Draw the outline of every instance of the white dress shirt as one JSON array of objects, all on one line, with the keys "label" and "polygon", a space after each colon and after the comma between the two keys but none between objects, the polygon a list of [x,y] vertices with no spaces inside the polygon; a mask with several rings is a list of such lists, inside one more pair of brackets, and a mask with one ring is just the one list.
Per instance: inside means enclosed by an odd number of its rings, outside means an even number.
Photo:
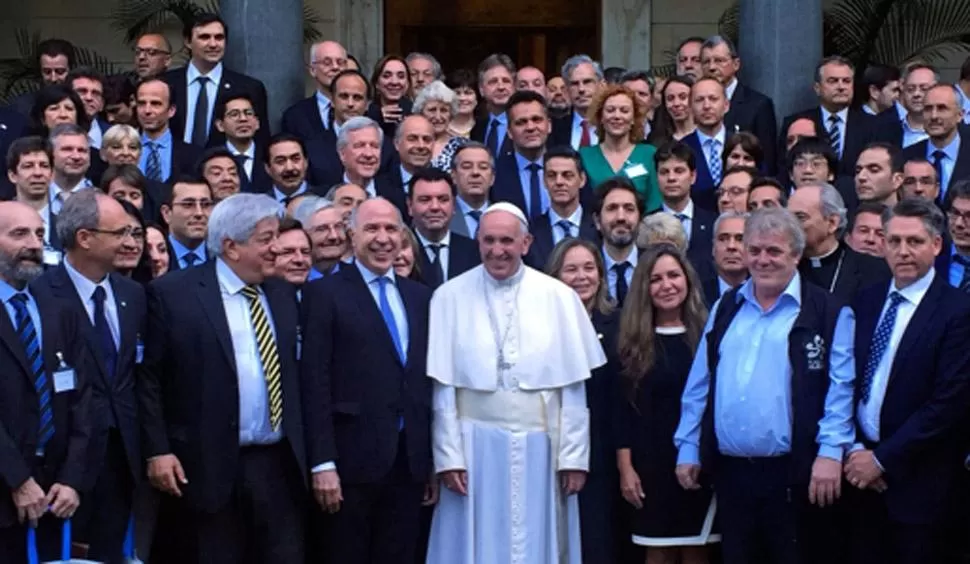
[{"label": "white dress shirt", "polygon": [[183,142],[191,144],[193,132],[196,105],[198,100],[200,85],[197,79],[203,76],[207,77],[206,89],[208,104],[206,120],[206,138],[211,129],[212,119],[223,72],[223,66],[220,61],[208,74],[201,73],[190,60],[187,66],[186,76],[187,88],[187,98],[184,135]]},{"label": "white dress shirt", "polygon": [[227,141],[226,146],[229,152],[236,157],[243,156],[243,166],[246,177],[251,181],[253,177],[253,168],[255,160],[255,142],[251,142],[248,148],[244,151],[240,152],[231,142]]},{"label": "white dress shirt", "polygon": [[676,217],[680,215],[686,216],[686,218],[680,221],[685,231],[686,239],[689,246],[691,237],[694,206],[692,199],[688,198],[688,202],[683,211],[679,212],[668,206],[665,201],[662,205],[662,211],[670,214]]},{"label": "white dress shirt", "polygon": [[[840,153],[837,157],[841,158],[845,148],[845,143],[847,123],[847,119],[849,111],[847,107],[835,114],[840,118],[838,123],[839,133],[839,143]],[[829,120],[833,114],[823,107],[820,106],[824,139],[828,139],[828,133],[832,125]]]},{"label": "white dress shirt", "polygon": [[92,327],[95,323],[95,306],[93,296],[97,287],[104,288],[106,296],[104,304],[104,313],[116,348],[120,347],[120,327],[117,302],[111,285],[107,276],[98,283],[93,282],[77,271],[70,263],[70,259],[64,259],[63,264],[80,298]]},{"label": "white dress shirt", "polygon": [[[373,178],[368,181],[366,185],[362,187],[368,195],[368,198],[373,198],[377,196],[375,180]],[[355,184],[349,178],[345,171],[343,178],[343,183],[348,184]]]},{"label": "white dress shirt", "polygon": [[619,263],[628,262],[630,266],[625,273],[625,278],[629,289],[632,282],[633,274],[638,263],[639,254],[636,246],[632,244],[627,257],[618,261],[613,260],[606,250],[605,245],[603,248],[603,255],[607,277],[608,288],[610,296],[615,299],[616,297],[617,272],[612,267]]},{"label": "white dress shirt", "polygon": [[554,246],[567,236],[558,224],[560,221],[564,220],[570,223],[570,235],[577,238],[580,237],[580,227],[582,219],[583,210],[580,204],[573,213],[568,217],[561,217],[550,207],[548,212],[550,224],[552,229],[552,238]]}]

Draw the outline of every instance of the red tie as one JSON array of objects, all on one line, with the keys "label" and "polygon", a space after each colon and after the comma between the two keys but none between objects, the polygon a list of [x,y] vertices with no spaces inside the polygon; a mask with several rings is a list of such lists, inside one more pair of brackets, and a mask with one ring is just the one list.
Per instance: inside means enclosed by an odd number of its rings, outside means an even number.
[{"label": "red tie", "polygon": [[580,124],[582,130],[581,135],[579,146],[582,147],[586,147],[590,146],[591,142],[590,134],[588,126],[588,120],[583,119]]}]

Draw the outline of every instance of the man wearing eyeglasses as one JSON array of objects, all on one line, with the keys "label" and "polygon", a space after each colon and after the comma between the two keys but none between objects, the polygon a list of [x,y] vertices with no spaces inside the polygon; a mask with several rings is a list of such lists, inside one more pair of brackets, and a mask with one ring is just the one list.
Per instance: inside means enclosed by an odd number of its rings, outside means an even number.
[{"label": "man wearing eyeglasses", "polygon": [[139,37],[133,50],[135,62],[134,72],[140,81],[160,76],[167,71],[171,62],[172,46],[163,34],[149,33]]},{"label": "man wearing eyeglasses", "polygon": [[208,220],[214,203],[210,187],[204,182],[191,177],[182,177],[172,185],[169,199],[161,207],[162,217],[169,226],[168,246],[170,271],[185,269],[202,264],[208,260],[205,238],[207,234]]},{"label": "man wearing eyeglasses", "polygon": [[233,156],[241,183],[240,190],[244,192],[258,193],[267,191],[273,182],[260,162],[265,149],[259,146],[255,138],[261,124],[251,96],[243,92],[231,93],[215,110],[215,126],[219,132],[224,133],[226,138],[224,145]]},{"label": "man wearing eyeglasses", "polygon": [[61,265],[47,271],[32,287],[38,297],[49,295],[69,306],[83,319],[90,322],[88,335],[90,350],[94,353],[96,369],[90,379],[90,439],[85,462],[87,481],[82,485],[80,510],[75,517],[75,537],[89,544],[88,556],[94,560],[113,564],[122,562],[122,548],[132,508],[132,500],[136,482],[143,473],[139,442],[138,411],[134,390],[134,368],[139,363],[140,335],[145,335],[146,305],[144,291],[140,284],[114,272],[114,262],[124,246],[135,234],[123,207],[113,198],[94,190],[86,190],[71,197],[62,208],[57,226],[66,254]]}]

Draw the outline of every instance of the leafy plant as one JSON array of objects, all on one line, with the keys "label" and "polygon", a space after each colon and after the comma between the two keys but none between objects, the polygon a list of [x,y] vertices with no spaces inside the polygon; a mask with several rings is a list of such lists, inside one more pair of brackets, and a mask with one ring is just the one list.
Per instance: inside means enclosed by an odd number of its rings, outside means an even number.
[{"label": "leafy plant", "polygon": [[[32,31],[22,28],[17,28],[14,33],[16,41],[18,56],[4,59],[0,59],[0,102],[7,103],[17,96],[39,89],[42,83],[41,69],[38,64],[39,43],[43,40],[39,31]],[[90,49],[75,46],[75,59],[78,66],[91,67],[106,75],[118,73],[119,69],[107,58]]]},{"label": "leafy plant", "polygon": [[[119,0],[112,16],[114,27],[124,33],[124,40],[131,45],[143,34],[153,32],[173,23],[183,27],[201,13],[219,13],[219,0],[209,0],[201,4],[188,0]],[[322,39],[322,35],[317,26],[322,22],[322,18],[318,12],[311,7],[304,5],[303,12],[303,39],[306,44]]]}]

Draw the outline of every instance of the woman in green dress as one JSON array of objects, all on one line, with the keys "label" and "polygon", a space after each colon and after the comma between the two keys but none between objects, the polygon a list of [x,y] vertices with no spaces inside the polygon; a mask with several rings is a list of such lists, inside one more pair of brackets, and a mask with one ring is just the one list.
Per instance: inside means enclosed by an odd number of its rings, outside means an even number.
[{"label": "woman in green dress", "polygon": [[662,201],[657,181],[654,159],[655,150],[653,146],[642,143],[647,108],[639,103],[633,91],[623,85],[607,85],[600,90],[594,98],[588,110],[587,117],[595,127],[600,143],[594,146],[580,148],[580,153],[590,184],[594,188],[609,178],[616,176],[625,176],[630,179],[643,199],[647,213],[660,209]]}]

